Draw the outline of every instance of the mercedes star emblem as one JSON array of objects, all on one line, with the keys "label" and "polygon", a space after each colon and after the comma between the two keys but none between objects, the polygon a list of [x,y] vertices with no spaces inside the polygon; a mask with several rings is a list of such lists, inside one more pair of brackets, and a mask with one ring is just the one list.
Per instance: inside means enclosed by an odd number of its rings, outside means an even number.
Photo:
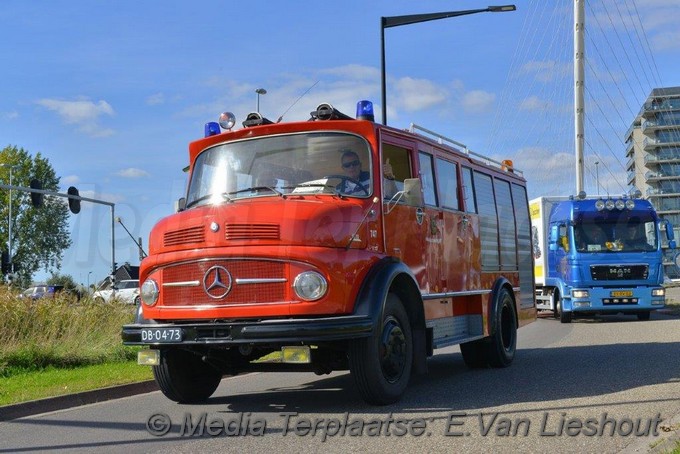
[{"label": "mercedes star emblem", "polygon": [[203,280],[203,288],[208,296],[214,299],[220,299],[225,297],[230,292],[232,284],[232,278],[228,270],[222,266],[212,266],[205,274]]}]

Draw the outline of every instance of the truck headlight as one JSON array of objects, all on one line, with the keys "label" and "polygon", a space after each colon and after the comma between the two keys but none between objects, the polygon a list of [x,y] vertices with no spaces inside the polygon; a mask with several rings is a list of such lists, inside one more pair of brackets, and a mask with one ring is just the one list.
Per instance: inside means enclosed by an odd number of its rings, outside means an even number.
[{"label": "truck headlight", "polygon": [[143,303],[148,306],[153,306],[157,302],[159,294],[159,288],[157,283],[152,279],[148,279],[144,281],[141,287],[140,295]]},{"label": "truck headlight", "polygon": [[655,297],[664,297],[665,295],[665,289],[663,288],[654,288],[656,289],[652,289],[652,296]]},{"label": "truck headlight", "polygon": [[327,289],[327,281],[322,275],[314,271],[306,271],[299,274],[294,280],[293,287],[297,295],[302,299],[308,301],[313,301],[325,296]]},{"label": "truck headlight", "polygon": [[589,296],[589,291],[587,290],[573,290],[572,292],[572,296],[575,298],[588,298]]}]

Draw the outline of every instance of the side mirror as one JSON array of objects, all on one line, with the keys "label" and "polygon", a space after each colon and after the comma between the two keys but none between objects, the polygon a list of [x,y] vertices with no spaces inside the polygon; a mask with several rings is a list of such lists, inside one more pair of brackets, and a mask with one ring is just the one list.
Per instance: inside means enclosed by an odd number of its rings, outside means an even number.
[{"label": "side mirror", "polygon": [[408,205],[415,206],[421,206],[424,204],[423,199],[421,182],[419,178],[413,178],[409,179],[404,179],[404,197],[405,201]]},{"label": "side mirror", "polygon": [[183,197],[175,201],[175,212],[179,212],[184,210],[186,207],[186,198]]},{"label": "side mirror", "polygon": [[674,236],[673,227],[669,220],[664,220],[663,222],[665,227],[666,235],[666,236],[669,241],[669,248],[670,246],[670,241],[674,240]]}]

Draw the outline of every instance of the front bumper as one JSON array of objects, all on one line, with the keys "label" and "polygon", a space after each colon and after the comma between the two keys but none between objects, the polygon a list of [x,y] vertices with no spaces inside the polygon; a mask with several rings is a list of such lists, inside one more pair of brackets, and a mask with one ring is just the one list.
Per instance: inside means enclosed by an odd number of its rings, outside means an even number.
[{"label": "front bumper", "polygon": [[[135,324],[124,325],[122,331],[122,340],[125,345],[221,345],[225,346],[247,344],[269,344],[314,343],[361,338],[371,336],[374,324],[369,316],[350,315],[320,318],[251,320],[242,320],[225,322],[193,323]],[[181,329],[181,340],[165,342],[150,342],[142,340],[142,330]]]},{"label": "front bumper", "polygon": [[572,289],[570,301],[571,311],[576,312],[596,312],[600,313],[633,312],[647,311],[661,309],[665,307],[665,296],[656,296],[652,295],[652,291],[662,287],[612,288],[592,287],[581,290],[589,292],[587,297],[574,297],[574,293],[580,289]]}]

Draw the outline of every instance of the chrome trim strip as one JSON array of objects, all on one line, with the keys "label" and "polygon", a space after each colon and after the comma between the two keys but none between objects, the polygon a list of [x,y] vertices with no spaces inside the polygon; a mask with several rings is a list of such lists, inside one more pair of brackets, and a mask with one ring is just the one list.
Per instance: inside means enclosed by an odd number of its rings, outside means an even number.
[{"label": "chrome trim strip", "polygon": [[493,290],[472,290],[474,291],[451,292],[440,293],[424,294],[422,299],[429,299],[446,298],[453,297],[468,296],[483,295],[490,294]]},{"label": "chrome trim strip", "polygon": [[194,286],[198,286],[200,285],[200,281],[196,280],[195,281],[191,281],[169,282],[165,282],[161,285],[164,287],[182,287],[187,286],[185,287]]},{"label": "chrome trim strip", "polygon": [[287,282],[287,278],[236,278],[235,281],[236,284],[251,284],[272,283],[283,283]]},{"label": "chrome trim strip", "polygon": [[[474,290],[472,291],[452,292],[438,293],[426,294],[422,295],[423,299],[429,299],[446,298],[453,297],[468,296],[483,295],[490,294],[493,290]],[[513,287],[513,292],[520,292],[520,287]]]}]

